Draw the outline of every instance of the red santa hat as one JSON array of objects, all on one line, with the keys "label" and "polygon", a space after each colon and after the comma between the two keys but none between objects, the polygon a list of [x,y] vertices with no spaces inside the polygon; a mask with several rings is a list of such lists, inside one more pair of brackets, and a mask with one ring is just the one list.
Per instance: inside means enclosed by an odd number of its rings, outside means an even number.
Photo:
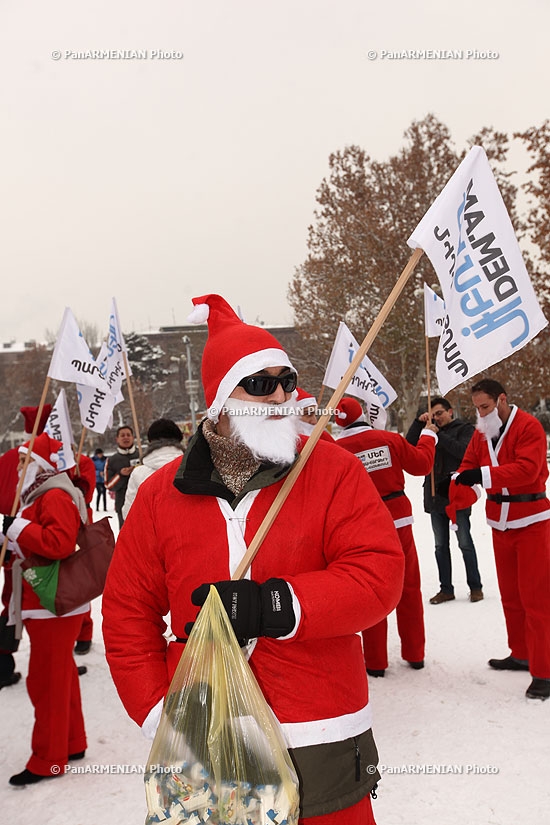
[{"label": "red santa hat", "polygon": [[[47,433],[43,433],[35,438],[31,452],[31,456],[42,469],[49,470],[57,470],[57,464],[59,460],[58,452],[63,446],[62,442],[52,438]],[[19,453],[27,453],[31,441],[27,441],[23,445],[19,447]]]},{"label": "red santa hat", "polygon": [[344,428],[358,421],[366,421],[363,409],[360,403],[357,399],[349,397],[344,397],[339,403],[336,409],[335,422],[338,426]]},{"label": "red santa hat", "polygon": [[479,485],[467,486],[468,485],[457,484],[453,478],[449,487],[449,504],[445,509],[450,522],[450,528],[454,531],[458,530],[456,519],[457,511],[468,508],[477,502],[481,495],[481,490]]},{"label": "red santa hat", "polygon": [[[24,418],[25,424],[25,433],[29,435],[32,433],[39,407],[35,406],[25,406],[20,408],[20,411]],[[39,424],[37,430],[37,434],[41,434],[44,430],[48,418],[53,407],[49,404],[44,404],[41,415]]]},{"label": "red santa hat", "polygon": [[307,392],[301,388],[297,387],[294,394],[294,405],[298,408],[303,409],[307,409],[312,407],[317,408],[317,400],[311,393]]},{"label": "red santa hat", "polygon": [[216,423],[225,402],[242,379],[248,376],[270,367],[286,367],[294,369],[286,353],[280,343],[265,329],[244,323],[221,296],[213,293],[192,299],[195,307],[188,319],[191,324],[208,323],[208,338],[203,352],[202,363],[202,381],[207,407],[207,416]]}]

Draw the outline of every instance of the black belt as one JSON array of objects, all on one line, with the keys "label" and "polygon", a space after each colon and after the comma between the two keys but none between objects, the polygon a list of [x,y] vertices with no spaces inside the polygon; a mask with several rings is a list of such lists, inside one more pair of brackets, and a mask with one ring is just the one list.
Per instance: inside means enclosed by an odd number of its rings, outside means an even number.
[{"label": "black belt", "polygon": [[547,497],[545,492],[538,492],[540,493],[509,495],[504,495],[499,493],[495,494],[487,494],[487,499],[495,502],[499,504],[510,502],[514,503],[519,502],[521,503],[526,502],[531,502],[544,499]]},{"label": "black belt", "polygon": [[404,489],[399,491],[393,492],[389,494],[382,496],[382,500],[385,501],[391,500],[405,495]]}]

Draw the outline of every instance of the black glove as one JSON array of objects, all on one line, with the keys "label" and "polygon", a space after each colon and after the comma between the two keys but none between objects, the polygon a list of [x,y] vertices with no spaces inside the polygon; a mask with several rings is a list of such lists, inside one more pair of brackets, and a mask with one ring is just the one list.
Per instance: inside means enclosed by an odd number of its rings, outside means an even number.
[{"label": "black glove", "polygon": [[[233,581],[223,581],[214,583],[240,645],[244,646],[249,639],[265,636],[275,638],[289,634],[295,626],[295,617],[292,605],[292,596],[288,585],[283,579],[271,579],[260,585],[248,579]],[[204,584],[192,592],[192,603],[201,607],[207,598],[211,584]],[[185,627],[186,634],[190,632],[193,623],[188,623]]]},{"label": "black glove", "polygon": [[6,535],[9,528],[13,522],[15,520],[16,516],[4,515],[3,517],[3,521],[2,532]]},{"label": "black glove", "polygon": [[461,484],[467,486],[472,486],[475,484],[480,484],[482,481],[482,473],[481,468],[472,468],[474,469],[469,469],[462,472],[455,478],[456,484]]},{"label": "black glove", "polygon": [[441,480],[436,486],[436,493],[443,498],[449,499],[449,490],[451,479],[450,475]]}]

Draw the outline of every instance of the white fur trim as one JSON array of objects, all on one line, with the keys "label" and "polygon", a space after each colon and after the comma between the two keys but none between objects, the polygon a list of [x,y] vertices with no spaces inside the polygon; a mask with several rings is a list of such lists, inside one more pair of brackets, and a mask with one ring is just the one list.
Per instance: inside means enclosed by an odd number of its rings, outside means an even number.
[{"label": "white fur trim", "polygon": [[31,522],[30,520],[20,517],[16,517],[10,526],[7,531],[8,538],[16,542],[18,538],[21,533]]},{"label": "white fur trim", "polygon": [[235,363],[222,379],[218,387],[215,398],[207,412],[207,417],[216,424],[224,404],[241,380],[245,377],[271,367],[283,367],[294,368],[285,351],[277,348],[269,348],[245,356]]},{"label": "white fur trim", "polygon": [[435,439],[437,445],[438,439],[438,437],[436,433],[431,430],[427,429],[423,429],[420,435],[423,436],[429,436]]},{"label": "white fur trim", "polygon": [[410,525],[414,524],[414,519],[412,515],[394,520],[394,524],[397,529]]},{"label": "white fur trim", "polygon": [[[41,468],[46,470],[57,469],[53,464],[47,461],[35,452],[31,452],[31,457]],[[18,452],[21,453],[28,454],[28,448],[24,446],[20,446]],[[56,455],[56,464],[59,459],[57,455],[53,454]]]},{"label": "white fur trim", "polygon": [[210,308],[208,304],[197,304],[194,308],[190,314],[187,319],[188,323],[195,325],[205,324],[209,317],[210,312]]},{"label": "white fur trim", "polygon": [[494,529],[501,531],[508,529],[519,529],[541,521],[548,520],[550,517],[550,510],[545,510],[532,515],[510,521],[502,520],[498,522],[492,519],[487,519],[487,524]]},{"label": "white fur trim", "polygon": [[152,708],[141,726],[142,734],[148,739],[153,740],[160,722],[164,703],[164,699],[162,699]]},{"label": "white fur trim", "polygon": [[304,722],[286,723],[281,724],[287,747],[293,748],[340,741],[356,736],[372,727],[372,713],[369,703],[354,713],[344,715],[337,717]]},{"label": "white fur trim", "polygon": [[482,484],[483,488],[487,489],[492,486],[491,481],[491,468],[488,466],[481,467],[482,480]]}]

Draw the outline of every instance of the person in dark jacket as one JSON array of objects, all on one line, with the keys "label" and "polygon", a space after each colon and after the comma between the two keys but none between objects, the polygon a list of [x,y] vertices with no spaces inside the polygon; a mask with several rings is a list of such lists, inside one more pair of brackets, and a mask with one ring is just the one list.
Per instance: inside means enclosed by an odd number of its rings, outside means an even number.
[{"label": "person in dark jacket", "polygon": [[[437,397],[432,400],[431,409],[432,421],[438,428],[438,442],[436,447],[434,467],[434,483],[435,495],[432,495],[432,487],[431,476],[426,476],[424,483],[424,511],[430,514],[435,543],[435,554],[439,572],[440,584],[440,591],[430,599],[430,604],[438,604],[455,599],[452,577],[452,568],[450,546],[450,522],[444,508],[450,503],[447,495],[449,475],[457,470],[474,432],[474,425],[453,417],[453,410],[448,400],[442,397]],[[467,583],[470,589],[470,601],[475,602],[484,599],[476,552],[471,534],[470,521],[471,508],[457,511],[457,540],[464,560]],[[415,446],[428,419],[428,413],[424,412],[412,423],[406,436],[407,441]]]},{"label": "person in dark jacket", "polygon": [[115,508],[118,518],[120,528],[124,524],[124,519],[122,512],[130,475],[134,468],[139,463],[139,453],[134,444],[134,432],[130,426],[125,425],[118,428],[116,435],[117,452],[108,458],[105,467],[105,485],[107,489],[115,492]]}]

